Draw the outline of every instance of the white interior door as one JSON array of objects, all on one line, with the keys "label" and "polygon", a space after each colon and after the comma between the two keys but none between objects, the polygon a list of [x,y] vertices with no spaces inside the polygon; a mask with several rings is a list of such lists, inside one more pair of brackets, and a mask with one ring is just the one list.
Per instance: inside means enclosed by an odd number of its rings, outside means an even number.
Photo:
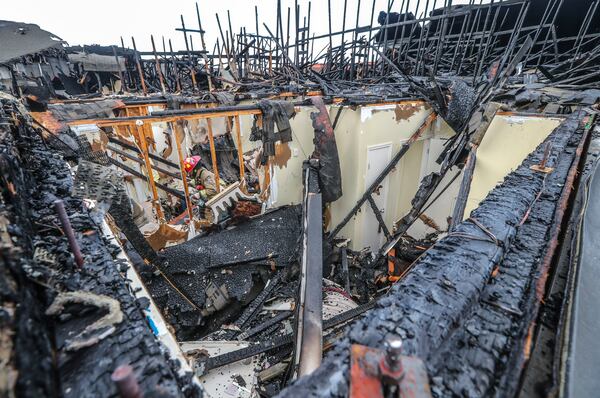
[{"label": "white interior door", "polygon": [[[368,147],[367,160],[367,168],[365,180],[365,188],[369,187],[381,173],[390,162],[392,154],[392,143],[385,144]],[[363,206],[363,247],[369,246],[373,251],[378,249],[383,242],[385,236],[382,231],[369,203],[367,201]],[[372,196],[383,217],[385,218],[388,192],[388,176],[381,183],[378,192],[375,192]]]}]

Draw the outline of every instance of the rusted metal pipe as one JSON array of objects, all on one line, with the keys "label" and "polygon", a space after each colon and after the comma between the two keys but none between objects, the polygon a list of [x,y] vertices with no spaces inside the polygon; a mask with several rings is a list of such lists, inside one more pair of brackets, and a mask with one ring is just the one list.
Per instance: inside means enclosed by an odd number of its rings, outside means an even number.
[{"label": "rusted metal pipe", "polygon": [[116,385],[119,392],[120,397],[125,398],[143,398],[142,392],[134,374],[133,368],[129,365],[121,365],[111,374],[111,379]]},{"label": "rusted metal pipe", "polygon": [[551,142],[547,142],[545,146],[544,154],[541,163],[540,161],[540,166],[542,169],[546,167],[546,165],[551,148],[552,144]]},{"label": "rusted metal pipe", "polygon": [[63,201],[59,199],[54,201],[54,206],[57,213],[59,217],[63,230],[68,239],[69,245],[74,257],[76,265],[80,270],[83,266],[84,260],[77,241],[69,219],[66,212]]}]

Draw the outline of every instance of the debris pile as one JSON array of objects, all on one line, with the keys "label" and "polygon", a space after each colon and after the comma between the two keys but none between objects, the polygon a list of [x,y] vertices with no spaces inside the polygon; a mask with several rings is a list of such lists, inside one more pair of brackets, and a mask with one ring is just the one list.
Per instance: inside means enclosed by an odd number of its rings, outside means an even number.
[{"label": "debris pile", "polygon": [[[93,222],[83,201],[70,195],[73,182],[70,169],[60,154],[46,147],[15,100],[2,99],[0,108],[2,124],[3,160],[2,170],[4,219],[11,222],[5,225],[6,240],[3,249],[3,270],[14,272],[15,277],[4,271],[7,290],[3,308],[11,310],[16,338],[14,372],[18,372],[17,389],[24,395],[57,396],[77,397],[86,396],[110,396],[117,391],[109,376],[119,364],[133,365],[143,391],[161,390],[172,396],[197,396],[198,392],[191,383],[190,376],[179,375],[179,365],[172,361],[153,335],[144,315],[148,303],[136,300],[122,275],[128,266],[115,260],[110,255],[116,248],[107,244],[99,227]],[[58,199],[64,201],[84,259],[81,270],[76,265],[53,204]],[[14,285],[12,295],[7,288]],[[56,380],[51,376],[55,371],[58,376]]]},{"label": "debris pile", "polygon": [[[193,28],[180,16],[186,49],[175,52],[167,39],[159,49],[151,35],[152,51],[139,51],[132,36],[131,45],[67,47],[58,37],[33,25],[0,20],[0,74],[0,143],[1,201],[0,332],[0,393],[34,396],[229,396],[254,398],[259,396],[384,397],[384,393],[428,397],[462,396],[477,397],[526,395],[535,386],[548,383],[547,395],[563,388],[564,358],[572,354],[563,335],[572,325],[566,290],[578,259],[569,240],[579,236],[588,193],[579,181],[589,181],[596,167],[600,84],[600,0],[517,0],[458,5],[410,4],[358,7],[351,21],[348,0],[335,2],[343,12],[341,31],[332,27],[332,2],[327,2],[328,33],[316,32],[312,3],[287,8],[278,0],[275,27],[261,22],[257,6],[254,27],[234,33],[229,10],[226,21],[217,13],[219,39],[209,52],[198,4]],[[551,356],[541,345],[549,340],[557,347]],[[197,33],[202,49],[194,50],[191,40]]]}]

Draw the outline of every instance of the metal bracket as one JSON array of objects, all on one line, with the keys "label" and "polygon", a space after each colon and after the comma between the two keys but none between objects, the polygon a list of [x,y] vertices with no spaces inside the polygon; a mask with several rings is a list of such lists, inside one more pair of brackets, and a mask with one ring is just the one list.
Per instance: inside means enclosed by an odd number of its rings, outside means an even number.
[{"label": "metal bracket", "polygon": [[384,387],[396,388],[400,398],[410,397],[415,398],[428,398],[432,397],[425,365],[421,359],[415,357],[399,355],[401,350],[401,339],[394,339],[386,343],[386,351],[356,344],[352,345],[351,352],[350,398],[384,398]]},{"label": "metal bracket", "polygon": [[530,166],[530,169],[534,171],[547,174],[553,171],[555,169],[554,168],[546,166],[551,150],[552,146],[551,142],[547,142],[545,146],[545,148],[542,160],[541,160],[540,164]]},{"label": "metal bracket", "polygon": [[547,174],[552,172],[555,169],[551,167],[544,167],[540,165],[533,165],[529,167],[531,168],[530,169],[534,171]]}]

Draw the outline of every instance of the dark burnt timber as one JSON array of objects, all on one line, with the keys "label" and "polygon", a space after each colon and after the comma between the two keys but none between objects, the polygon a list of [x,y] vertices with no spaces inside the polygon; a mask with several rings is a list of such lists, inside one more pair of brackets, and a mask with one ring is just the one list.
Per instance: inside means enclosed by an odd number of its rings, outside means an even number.
[{"label": "dark burnt timber", "polygon": [[[142,391],[147,394],[160,390],[172,397],[197,396],[189,381],[177,376],[178,366],[169,360],[148,325],[143,312],[147,304],[135,300],[122,273],[128,266],[114,261],[110,253],[116,248],[107,246],[98,227],[87,213],[81,200],[71,196],[72,178],[65,162],[59,153],[48,149],[22,116],[16,102],[3,99],[0,103],[0,119],[2,123],[2,214],[13,222],[5,231],[13,247],[3,245],[2,278],[9,278],[7,271],[14,273],[12,279],[3,279],[3,283],[19,287],[18,293],[3,290],[3,307],[8,308],[7,298],[17,305],[14,321],[18,334],[15,347],[19,395],[35,397],[43,396],[86,397],[113,396],[118,391],[110,376],[119,364],[129,364],[135,369]],[[59,311],[56,316],[46,316],[40,311],[65,292],[74,292],[81,295],[90,294],[116,299],[122,320],[113,325],[114,329],[90,331],[82,348],[68,348],[69,342],[86,327],[105,315],[93,306],[73,304]],[[77,271],[66,238],[61,232],[59,221],[51,203],[58,198],[63,199],[84,258],[83,270]],[[14,255],[17,251],[20,257],[18,268]]]},{"label": "dark burnt timber", "polygon": [[[509,175],[471,214],[471,219],[459,224],[453,232],[435,244],[415,265],[413,271],[395,285],[388,295],[378,301],[377,306],[349,328],[346,337],[327,355],[322,364],[312,375],[302,378],[282,392],[281,396],[289,397],[301,395],[320,396],[346,396],[348,392],[348,366],[350,345],[355,343],[382,348],[384,339],[390,336],[400,336],[404,341],[403,352],[423,358],[432,370],[450,372],[462,362],[438,357],[445,347],[456,349],[457,345],[452,343],[456,336],[464,335],[477,341],[465,347],[465,357],[473,354],[477,373],[463,373],[456,369],[454,378],[440,380],[439,396],[446,396],[447,392],[470,396],[483,396],[492,385],[477,386],[467,382],[471,374],[474,380],[480,380],[483,371],[488,372],[482,380],[502,380],[496,372],[496,361],[501,360],[502,350],[510,337],[522,342],[523,335],[512,330],[508,337],[500,332],[498,342],[477,331],[482,326],[469,326],[470,314],[480,305],[485,305],[493,291],[485,288],[494,278],[495,267],[504,267],[503,257],[519,250],[519,239],[529,239],[536,229],[541,233],[548,227],[561,192],[548,192],[547,177],[564,181],[571,167],[580,134],[577,130],[582,114],[577,112],[556,129],[548,138],[556,149],[550,156],[549,162],[558,174],[547,176],[529,169],[543,158],[544,144],[531,154],[516,171]],[[501,295],[490,302],[506,300],[509,306],[489,304],[481,325],[492,324],[496,316],[510,320],[526,311],[518,305],[525,297],[515,290],[514,278],[508,270],[504,276],[500,270],[501,279],[497,284],[488,286],[499,288]],[[549,217],[532,213],[532,208],[537,205],[541,206],[549,201]],[[505,384],[498,387],[498,391],[510,392],[513,388]],[[533,263],[536,257],[533,253],[524,257]],[[544,252],[544,239],[537,250]],[[526,289],[522,284],[533,279],[521,281],[521,290]],[[530,268],[535,276],[534,264],[529,264]],[[518,227],[522,221],[529,221],[522,227]],[[539,203],[538,194],[545,199]],[[515,268],[506,262],[507,269]]]},{"label": "dark burnt timber", "polygon": [[[548,252],[551,257],[553,240],[557,239],[554,230],[560,229],[564,209],[563,205],[572,193],[572,183],[567,180],[568,174],[579,166],[579,155],[585,142],[581,112],[577,112],[571,119],[563,123],[562,127],[571,131],[577,129],[566,144],[564,151],[554,162],[554,171],[546,178],[544,190],[531,208],[529,215],[520,228],[503,260],[495,271],[495,275],[485,287],[471,317],[463,321],[464,328],[459,330],[445,343],[445,347],[429,363],[434,390],[438,396],[460,395],[465,391],[473,391],[475,396],[493,395],[510,397],[514,395],[519,383],[519,376],[529,350],[525,345],[539,306],[539,283],[544,281],[549,270],[544,268],[544,262]],[[449,357],[457,359],[449,366]]]}]

